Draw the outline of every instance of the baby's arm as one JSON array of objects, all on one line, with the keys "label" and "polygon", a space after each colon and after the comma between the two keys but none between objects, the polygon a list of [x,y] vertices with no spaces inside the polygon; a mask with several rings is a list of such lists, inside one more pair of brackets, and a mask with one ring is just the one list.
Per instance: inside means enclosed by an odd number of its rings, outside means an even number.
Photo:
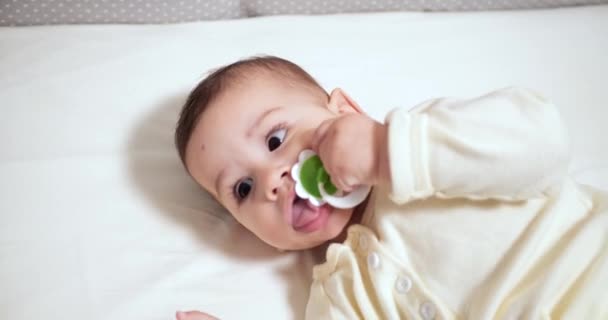
[{"label": "baby's arm", "polygon": [[395,110],[387,116],[388,132],[388,152],[392,190],[391,197],[397,204],[434,195],[441,197],[465,197],[473,199],[497,198],[507,200],[517,200],[538,196],[559,184],[567,172],[569,153],[566,133],[557,110],[551,103],[530,90],[508,87],[471,100],[438,99],[425,102],[410,111],[401,109]]}]

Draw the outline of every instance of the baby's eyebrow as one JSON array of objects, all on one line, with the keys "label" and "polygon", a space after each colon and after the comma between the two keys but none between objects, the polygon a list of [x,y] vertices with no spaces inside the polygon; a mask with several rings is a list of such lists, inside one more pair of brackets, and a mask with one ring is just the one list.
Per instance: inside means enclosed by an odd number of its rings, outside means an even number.
[{"label": "baby's eyebrow", "polygon": [[252,133],[252,131],[260,125],[264,119],[272,113],[277,111],[283,108],[279,106],[267,110],[259,116],[249,129],[247,131],[245,136],[250,137]]}]

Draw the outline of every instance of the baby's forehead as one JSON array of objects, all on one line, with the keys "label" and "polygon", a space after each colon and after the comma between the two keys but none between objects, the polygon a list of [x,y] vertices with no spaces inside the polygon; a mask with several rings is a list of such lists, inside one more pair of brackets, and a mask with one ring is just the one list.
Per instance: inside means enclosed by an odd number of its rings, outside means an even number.
[{"label": "baby's forehead", "polygon": [[292,76],[287,75],[279,71],[260,69],[262,70],[254,70],[244,71],[229,82],[225,87],[225,92],[229,94],[235,91],[240,91],[246,88],[268,89],[279,90],[301,90],[308,85],[301,80],[296,79]]},{"label": "baby's forehead", "polygon": [[251,116],[260,112],[266,112],[266,109],[278,106],[289,107],[293,105],[310,104],[323,104],[326,100],[324,93],[301,84],[296,84],[290,83],[286,80],[279,77],[264,75],[255,78],[251,77],[241,79],[224,88],[223,92],[208,106],[208,110],[218,107],[223,110],[215,110],[218,112],[228,111],[242,113],[238,116]]},{"label": "baby's forehead", "polygon": [[226,91],[230,91],[230,89],[241,89],[245,86],[252,86],[258,84],[262,84],[267,87],[281,88],[284,90],[291,90],[304,91],[311,95],[326,97],[327,93],[324,89],[317,84],[299,74],[294,73],[286,69],[279,68],[271,69],[252,66],[244,66],[233,71],[235,73],[230,75],[228,83],[225,87]]}]

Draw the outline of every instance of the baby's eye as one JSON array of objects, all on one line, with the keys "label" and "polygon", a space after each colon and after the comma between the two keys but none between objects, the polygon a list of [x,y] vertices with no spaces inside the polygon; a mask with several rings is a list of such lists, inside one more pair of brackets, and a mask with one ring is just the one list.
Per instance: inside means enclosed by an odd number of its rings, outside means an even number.
[{"label": "baby's eye", "polygon": [[282,143],[286,134],[286,129],[282,128],[274,131],[268,136],[267,140],[267,144],[269,151],[273,151],[279,147]]},{"label": "baby's eye", "polygon": [[246,178],[237,182],[234,188],[234,193],[236,197],[238,200],[242,200],[246,198],[250,192],[253,186],[253,180],[250,178]]}]

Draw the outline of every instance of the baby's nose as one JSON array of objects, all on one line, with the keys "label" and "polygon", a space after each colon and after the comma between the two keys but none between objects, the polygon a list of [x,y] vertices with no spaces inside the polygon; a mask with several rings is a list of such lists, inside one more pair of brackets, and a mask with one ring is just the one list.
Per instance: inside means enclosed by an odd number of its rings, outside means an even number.
[{"label": "baby's nose", "polygon": [[280,171],[280,174],[275,174],[270,178],[268,182],[269,184],[267,188],[266,187],[267,192],[266,197],[268,200],[277,201],[279,189],[287,182],[285,180],[289,178],[289,171],[285,169]]}]

